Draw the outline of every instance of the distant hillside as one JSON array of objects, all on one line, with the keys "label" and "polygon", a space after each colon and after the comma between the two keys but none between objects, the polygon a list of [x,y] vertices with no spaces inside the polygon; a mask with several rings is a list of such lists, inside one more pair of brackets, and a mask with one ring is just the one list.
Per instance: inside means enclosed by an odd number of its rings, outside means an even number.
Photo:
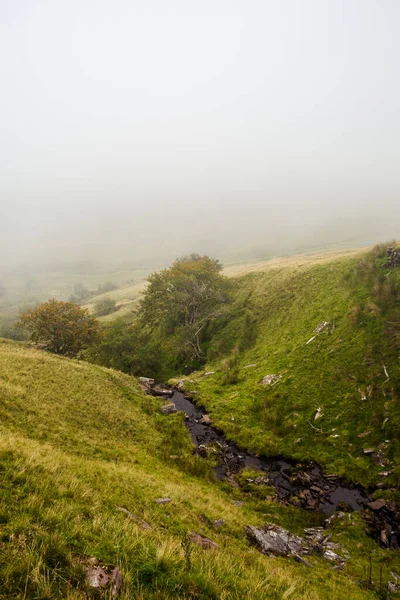
[{"label": "distant hillside", "polygon": [[[313,514],[248,495],[236,488],[213,481],[210,468],[204,460],[192,454],[191,443],[180,414],[164,416],[159,412],[162,401],[144,395],[134,379],[117,372],[35,351],[24,345],[2,341],[0,345],[0,468],[2,491],[0,498],[0,598],[59,599],[110,598],[110,592],[100,593],[85,584],[85,571],[90,563],[119,568],[123,578],[122,599],[266,599],[374,599],[376,595],[364,587],[370,552],[374,551],[374,565],[382,564],[384,583],[394,567],[395,553],[381,550],[365,533],[360,515],[339,522],[331,531],[334,539],[344,545],[353,557],[343,572],[335,571],[329,561],[313,556],[313,570],[286,558],[268,558],[250,547],[244,536],[244,525],[259,525],[268,520],[298,531],[317,522]],[[182,546],[186,533],[191,531],[207,536],[219,545],[214,551],[192,546],[189,563]],[[213,521],[223,518],[226,524],[218,530]],[[171,498],[168,504],[156,504],[156,498]],[[245,502],[243,506],[235,505],[232,500]],[[135,515],[130,517],[118,506]]]}]

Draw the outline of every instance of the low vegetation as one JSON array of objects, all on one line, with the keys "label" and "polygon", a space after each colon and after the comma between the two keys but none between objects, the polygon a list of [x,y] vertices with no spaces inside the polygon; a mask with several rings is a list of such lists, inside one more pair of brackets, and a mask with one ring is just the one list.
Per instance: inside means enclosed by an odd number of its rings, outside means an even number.
[{"label": "low vegetation", "polygon": [[47,351],[72,357],[96,342],[100,337],[100,329],[97,321],[89,315],[88,311],[70,302],[63,302],[52,299],[21,315],[18,324],[20,328],[28,332],[32,341],[42,344]]},{"label": "low vegetation", "polygon": [[[123,583],[119,598],[190,599],[268,599],[340,600],[344,597],[354,600],[377,599],[381,577],[385,591],[391,570],[398,570],[396,553],[382,550],[364,532],[365,525],[358,514],[337,522],[332,529],[333,539],[345,547],[351,556],[343,571],[335,571],[330,563],[317,556],[311,558],[314,568],[310,569],[292,559],[264,557],[248,544],[243,527],[272,521],[298,534],[303,527],[318,524],[316,515],[301,510],[284,506],[214,480],[207,462],[193,454],[190,439],[179,415],[161,416],[159,399],[145,396],[134,379],[119,372],[31,349],[20,343],[0,342],[0,461],[2,492],[0,499],[0,598],[79,600],[111,596],[107,590],[102,594],[88,586],[84,573],[91,559],[121,571]],[[217,549],[208,550],[192,544],[189,534],[194,531],[218,543]],[[155,499],[169,496],[169,504],[156,504]],[[222,518],[226,523],[216,530],[212,522]],[[243,506],[236,506],[231,500],[243,500]],[[373,569],[370,583],[368,574],[369,564]],[[136,516],[131,519],[120,507]]]}]

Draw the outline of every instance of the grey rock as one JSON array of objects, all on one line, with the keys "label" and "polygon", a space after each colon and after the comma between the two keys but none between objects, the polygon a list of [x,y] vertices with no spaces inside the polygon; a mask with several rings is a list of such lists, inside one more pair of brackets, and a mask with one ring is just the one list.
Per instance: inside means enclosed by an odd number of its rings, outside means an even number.
[{"label": "grey rock", "polygon": [[225,522],[224,519],[220,519],[213,521],[213,526],[216,527],[220,527],[224,526]]},{"label": "grey rock", "polygon": [[303,541],[299,536],[293,535],[288,531],[283,528],[270,524],[268,524],[262,528],[258,528],[253,526],[247,526],[245,529],[247,536],[264,554],[271,555],[285,556],[290,555],[297,555],[303,553]]},{"label": "grey rock", "polygon": [[375,500],[374,501],[367,504],[368,507],[372,510],[377,511],[386,506],[386,500],[382,498]]},{"label": "grey rock", "polygon": [[207,425],[211,425],[212,421],[208,414],[204,414],[200,420],[199,419],[199,423]]},{"label": "grey rock", "polygon": [[99,589],[104,588],[111,589],[111,597],[116,598],[119,594],[123,585],[123,580],[122,575],[117,567],[111,568],[97,564],[93,564],[86,569],[86,579],[87,585],[91,588]]},{"label": "grey rock", "polygon": [[267,386],[277,382],[281,379],[281,375],[273,374],[269,374],[271,375],[266,375],[262,378],[260,382],[263,386]]},{"label": "grey rock", "polygon": [[139,383],[140,383],[145,386],[151,388],[149,387],[153,387],[155,384],[155,380],[151,378],[143,377],[139,377],[138,379]]},{"label": "grey rock", "polygon": [[320,554],[326,559],[336,563],[343,563],[349,558],[340,555],[335,552],[340,546],[330,541],[331,536],[326,534],[325,530],[321,527],[309,528],[304,530],[306,534],[307,538],[305,538],[295,535],[283,528],[273,524],[267,524],[261,528],[250,526],[245,527],[247,536],[257,547],[261,552],[268,555],[287,556],[292,556],[299,560],[299,557],[313,553]]},{"label": "grey rock", "polygon": [[161,505],[162,504],[166,504],[170,502],[171,500],[170,498],[166,497],[162,498],[159,498],[155,500],[156,503]]},{"label": "grey rock", "polygon": [[174,404],[172,402],[161,407],[161,410],[162,414],[167,415],[178,412]]},{"label": "grey rock", "polygon": [[204,548],[209,549],[214,549],[218,548],[218,544],[210,539],[194,532],[190,532],[192,533],[189,533],[188,538],[194,543]]},{"label": "grey rock", "polygon": [[319,333],[323,331],[329,324],[329,322],[327,321],[323,321],[314,329],[314,333]]}]

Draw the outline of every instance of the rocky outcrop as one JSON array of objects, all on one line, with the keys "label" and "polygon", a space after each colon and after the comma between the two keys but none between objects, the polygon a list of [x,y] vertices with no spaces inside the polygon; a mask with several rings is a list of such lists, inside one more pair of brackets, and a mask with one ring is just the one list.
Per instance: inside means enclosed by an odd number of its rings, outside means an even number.
[{"label": "rocky outcrop", "polygon": [[322,527],[309,528],[304,530],[306,537],[301,537],[293,534],[284,528],[271,524],[267,524],[261,528],[250,526],[245,527],[246,534],[250,541],[263,553],[268,555],[283,556],[293,556],[308,566],[313,566],[303,559],[300,558],[305,555],[316,554],[322,555],[326,559],[334,562],[342,566],[349,557],[344,555],[344,550],[340,556],[336,551],[340,545],[330,542],[331,538]]},{"label": "rocky outcrop", "polygon": [[385,264],[384,265],[385,268],[394,268],[400,266],[400,247],[389,247],[386,251],[387,260]]}]

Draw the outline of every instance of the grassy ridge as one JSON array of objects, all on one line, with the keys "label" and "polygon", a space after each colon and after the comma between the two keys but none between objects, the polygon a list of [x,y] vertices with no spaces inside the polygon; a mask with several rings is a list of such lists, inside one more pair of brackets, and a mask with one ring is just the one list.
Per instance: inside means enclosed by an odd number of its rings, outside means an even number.
[{"label": "grassy ridge", "polygon": [[[262,272],[250,273],[234,280],[234,303],[228,324],[215,335],[208,349],[209,356],[216,356],[204,370],[216,372],[212,375],[194,374],[185,383],[185,390],[195,393],[213,417],[215,424],[222,428],[232,440],[258,454],[282,454],[300,459],[315,459],[324,465],[326,469],[367,485],[382,482],[381,471],[394,471],[384,482],[397,483],[400,473],[400,372],[398,342],[393,335],[400,322],[399,269],[384,269],[384,248],[373,252],[332,260],[323,264],[303,262]],[[280,380],[269,386],[260,385],[260,380],[269,373],[281,376]],[[379,456],[365,456],[363,449],[374,448]],[[318,333],[315,329],[324,322],[329,323]],[[314,419],[319,408],[321,417]],[[229,358],[220,361],[221,354]]]},{"label": "grassy ridge", "polygon": [[[92,596],[85,588],[83,568],[84,557],[94,557],[111,566],[119,565],[125,582],[121,598],[202,598],[307,599],[375,598],[375,594],[359,586],[370,552],[374,551],[374,565],[383,564],[385,581],[393,567],[393,554],[382,551],[363,532],[363,525],[357,515],[337,525],[333,534],[354,556],[343,573],[337,572],[323,559],[312,557],[315,568],[311,570],[288,559],[268,559],[247,545],[243,532],[244,525],[274,521],[298,533],[303,526],[315,524],[315,517],[309,513],[247,496],[240,491],[214,482],[207,463],[192,455],[190,439],[179,414],[164,418],[159,411],[160,401],[143,395],[133,379],[114,371],[45,354],[16,343],[0,342],[0,473],[2,488],[0,499],[0,598],[82,599]],[[191,529],[207,536],[219,543],[219,549],[212,551],[194,547],[191,566],[188,572],[181,544],[182,536]],[[151,524],[151,529],[144,530],[116,509],[120,505]],[[213,528],[212,521],[224,518],[226,525],[219,530]],[[155,498],[171,497],[171,504],[158,506]],[[245,500],[244,507],[237,507],[231,502],[234,498]]]}]

